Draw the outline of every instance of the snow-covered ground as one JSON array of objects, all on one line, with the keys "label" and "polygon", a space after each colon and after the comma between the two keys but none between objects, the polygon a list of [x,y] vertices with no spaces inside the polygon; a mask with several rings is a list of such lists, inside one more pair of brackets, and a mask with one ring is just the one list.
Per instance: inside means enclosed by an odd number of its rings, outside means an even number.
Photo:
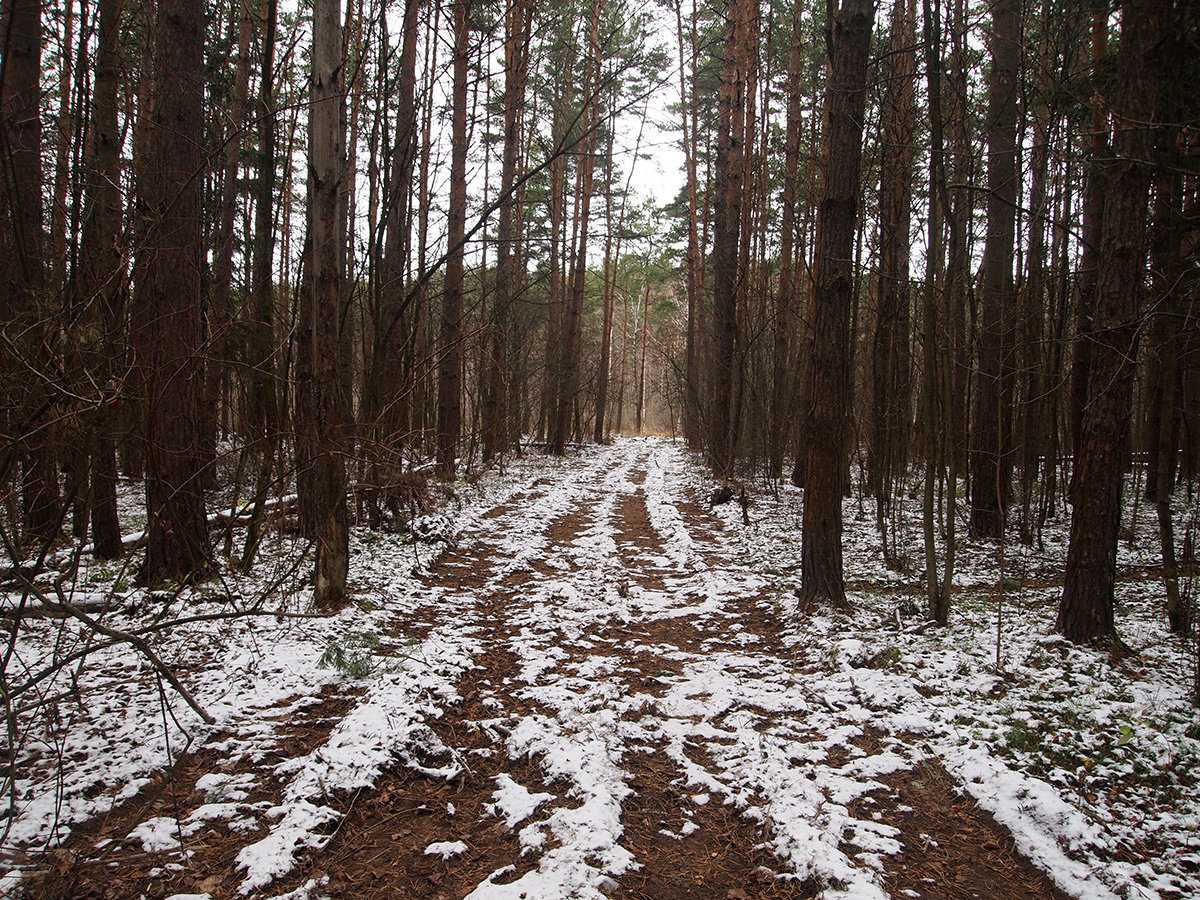
[{"label": "snow-covered ground", "polygon": [[[266,897],[302,854],[325,847],[347,792],[372,786],[387,766],[404,765],[448,778],[460,763],[429,726],[457,701],[459,680],[499,646],[520,661],[514,681],[488,694],[496,716],[470,724],[496,736],[497,752],[537,761],[556,794],[498,778],[492,814],[512,828],[538,865],[516,880],[482,878],[472,898],[597,897],[640,863],[622,840],[631,755],[655,751],[670,759],[694,804],[729,802],[763,827],[784,871],[824,884],[824,897],[884,898],[884,858],[901,853],[900,833],[863,802],[890,775],[935,759],[1014,836],[1017,846],[1066,892],[1084,898],[1200,897],[1200,721],[1191,693],[1196,658],[1166,632],[1161,584],[1136,569],[1156,562],[1152,511],[1145,507],[1121,548],[1118,627],[1136,654],[1122,661],[1065,643],[1052,634],[1066,523],[1052,525],[1043,554],[1011,544],[1006,550],[1003,606],[997,603],[998,551],[985,545],[962,548],[950,627],[923,629],[917,575],[899,575],[884,566],[872,510],[846,500],[845,558],[854,612],[796,615],[792,591],[799,579],[800,492],[752,495],[748,527],[736,503],[716,508],[717,520],[698,526],[687,506],[712,490],[700,466],[678,444],[630,438],[560,461],[531,453],[472,485],[462,484],[450,509],[458,549],[488,563],[481,582],[455,587],[420,576],[442,549],[356,528],[350,577],[356,601],[333,617],[309,617],[300,545],[284,534],[270,534],[262,560],[248,577],[228,571],[209,584],[166,597],[129,588],[128,567],[90,565],[62,589],[71,602],[112,607],[93,614],[109,629],[142,637],[215,721],[208,725],[128,642],[112,642],[71,619],[22,617],[4,668],[19,744],[1,855],[9,873],[0,888],[14,891],[35,850],[61,841],[73,826],[134,795],[181,752],[212,747],[250,773],[203,775],[204,805],[178,818],[156,817],[133,829],[129,843],[175,867],[188,837],[215,820],[246,836],[237,863],[240,894]],[[286,721],[330,690],[351,685],[363,690],[319,747],[279,761]],[[625,503],[644,502],[656,546],[635,547],[620,530]],[[919,510],[906,509],[896,550],[920,570]],[[785,634],[769,638],[744,619],[759,603],[786,616]],[[252,803],[256,764],[285,781],[278,803]],[[450,834],[422,851],[447,860],[466,851],[461,835]],[[482,601],[503,588],[515,592],[500,628]],[[662,638],[664,622],[696,627],[691,643]],[[321,898],[324,886],[315,880],[286,896]],[[260,616],[217,616],[260,601]],[[183,621],[166,630],[155,625],[163,616]]]}]

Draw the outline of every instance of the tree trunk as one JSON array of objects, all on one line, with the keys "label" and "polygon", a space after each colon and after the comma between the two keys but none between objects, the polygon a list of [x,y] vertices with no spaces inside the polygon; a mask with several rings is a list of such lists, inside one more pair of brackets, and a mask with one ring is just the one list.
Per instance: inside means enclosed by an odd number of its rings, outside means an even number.
[{"label": "tree trunk", "polygon": [[1014,296],[1012,271],[1015,245],[1015,214],[1019,186],[1017,172],[1017,107],[1021,30],[1019,0],[998,0],[991,6],[992,28],[990,47],[993,62],[989,76],[987,124],[988,158],[987,230],[981,270],[982,318],[979,340],[979,360],[975,388],[971,456],[971,533],[978,539],[999,539],[1003,535],[1010,480],[1009,425],[1011,417],[1011,363]]},{"label": "tree trunk", "polygon": [[344,165],[344,60],[340,0],[315,0],[309,124],[309,171],[311,187],[309,227],[312,238],[312,412],[311,485],[316,544],[313,604],[318,610],[335,606],[344,600],[349,557],[346,499],[345,448],[346,402],[343,386],[339,320],[342,308],[344,237],[339,207]]},{"label": "tree trunk", "polygon": [[522,258],[515,245],[517,212],[515,191],[521,135],[520,128],[528,68],[530,30],[533,5],[529,0],[518,0],[506,7],[504,108],[504,139],[497,232],[497,268],[488,351],[484,401],[483,434],[483,459],[486,463],[505,450],[509,442],[509,415],[506,380],[508,365],[509,321],[519,279],[518,266]]},{"label": "tree trunk", "polygon": [[[952,414],[952,404],[946,404],[940,429],[937,414],[943,374],[953,365],[952,359],[937,359],[939,294],[944,295],[944,254],[943,225],[949,202],[945,173],[944,128],[942,100],[943,67],[940,26],[941,7],[937,0],[923,0],[923,45],[931,129],[928,245],[924,286],[922,292],[923,358],[922,363],[921,414],[925,439],[925,465],[922,508],[926,588],[929,618],[943,625],[947,624],[950,610],[949,576],[953,569],[954,545],[954,499],[952,433],[945,420]],[[948,503],[951,509],[946,521],[952,525],[945,536],[946,580],[939,580],[936,549],[937,529],[935,502],[935,484],[940,467],[951,462]]]},{"label": "tree trunk", "polygon": [[593,0],[588,55],[586,67],[583,124],[584,133],[578,169],[578,212],[577,217],[578,241],[573,258],[569,298],[565,309],[559,358],[556,412],[550,450],[557,455],[564,454],[570,426],[570,417],[579,381],[579,348],[581,336],[583,302],[586,281],[587,249],[597,139],[601,51],[599,28],[605,0]]},{"label": "tree trunk", "polygon": [[456,457],[461,430],[462,334],[466,200],[467,112],[469,50],[469,0],[453,0],[454,32],[452,109],[452,149],[448,222],[448,257],[445,269],[445,286],[440,335],[440,355],[438,389],[437,461],[440,478],[453,481],[456,471]]},{"label": "tree trunk", "polygon": [[[1171,124],[1159,130],[1156,162],[1158,169],[1154,193],[1154,226],[1150,243],[1152,308],[1148,370],[1150,405],[1145,440],[1148,455],[1146,496],[1156,504],[1168,622],[1172,634],[1187,634],[1192,626],[1190,605],[1181,592],[1171,503],[1177,467],[1182,383],[1179,361],[1181,340],[1181,293],[1188,277],[1182,251],[1182,240],[1186,225],[1183,213],[1182,163],[1177,152],[1181,129],[1173,123],[1184,121],[1186,104],[1177,81],[1164,91],[1163,118]],[[1174,28],[1168,36],[1171,61],[1182,60],[1182,42],[1177,39],[1180,29]]]},{"label": "tree trunk", "polygon": [[237,68],[227,131],[224,135],[221,199],[214,238],[215,242],[211,294],[208,312],[209,348],[204,407],[202,448],[206,469],[206,483],[208,487],[215,487],[215,467],[222,383],[228,362],[226,350],[231,318],[230,300],[232,284],[234,248],[234,230],[238,196],[238,174],[242,148],[245,110],[248,93],[250,66],[249,52],[252,24],[247,0],[241,0],[237,5],[239,23]]},{"label": "tree trunk", "polygon": [[258,108],[259,143],[258,176],[255,187],[255,215],[250,290],[249,318],[250,382],[250,426],[256,437],[266,437],[279,427],[273,327],[275,291],[272,274],[275,245],[275,178],[279,162],[276,158],[277,130],[274,94],[274,58],[277,11],[277,0],[264,0],[264,49],[260,77]]},{"label": "tree trunk", "polygon": [[771,402],[768,426],[768,470],[772,478],[781,478],[787,438],[789,383],[788,370],[790,342],[793,336],[792,322],[796,314],[798,290],[794,276],[796,257],[795,241],[797,225],[796,211],[799,183],[800,155],[803,120],[802,109],[802,84],[804,57],[804,4],[798,1],[793,5],[792,26],[788,59],[785,140],[784,182],[781,200],[781,228],[779,258],[779,272],[772,326],[773,340]]},{"label": "tree trunk", "polygon": [[714,184],[713,305],[713,345],[714,351],[712,389],[709,413],[709,456],[714,473],[720,480],[732,477],[737,440],[733,409],[738,371],[738,299],[745,273],[742,263],[742,208],[744,201],[744,155],[746,148],[746,110],[749,73],[745,55],[746,33],[750,26],[753,0],[733,0],[728,21],[718,103],[718,130]]},{"label": "tree trunk", "polygon": [[894,479],[902,476],[907,457],[907,439],[910,428],[909,286],[910,214],[913,168],[913,103],[915,72],[915,12],[913,0],[895,0],[892,17],[888,75],[882,110],[884,134],[881,168],[880,203],[880,266],[877,319],[872,356],[873,399],[868,474],[875,495],[878,523],[882,526],[891,503]]},{"label": "tree trunk", "polygon": [[1067,639],[1079,643],[1115,635],[1113,604],[1116,553],[1121,509],[1122,456],[1128,439],[1141,309],[1141,285],[1145,268],[1147,203],[1152,172],[1153,127],[1145,121],[1155,108],[1162,78],[1160,46],[1167,24],[1168,0],[1131,0],[1123,9],[1117,63],[1113,156],[1101,166],[1105,202],[1095,291],[1082,299],[1093,311],[1089,389],[1081,424],[1074,505],[1063,590],[1056,627]]},{"label": "tree trunk", "polygon": [[201,276],[203,256],[201,216],[204,154],[204,4],[199,0],[165,0],[159,4],[154,42],[155,94],[142,201],[149,257],[144,269],[134,353],[145,372],[146,404],[146,481],[148,524],[147,554],[140,580],[152,585],[171,579],[182,583],[204,579],[212,562],[204,506],[201,451],[201,399],[203,395]]},{"label": "tree trunk", "polygon": [[[1090,297],[1095,293],[1101,246],[1105,199],[1102,161],[1106,153],[1108,132],[1107,111],[1098,80],[1093,86],[1090,129],[1091,135],[1090,159],[1084,175],[1085,189],[1082,214],[1082,253],[1079,266],[1078,291],[1080,298]],[[1076,307],[1068,425],[1074,459],[1068,491],[1072,497],[1076,490],[1084,413],[1089,386],[1092,346],[1093,310],[1089,302],[1077,302]],[[1109,9],[1107,4],[1097,2],[1093,13],[1091,53],[1093,79],[1098,79],[1107,51]]]},{"label": "tree trunk", "polygon": [[[699,238],[698,215],[697,154],[697,137],[694,125],[695,89],[689,92],[687,74],[689,64],[694,77],[697,64],[697,52],[694,27],[689,31],[692,37],[690,61],[685,58],[684,27],[682,12],[682,0],[675,0],[679,58],[680,104],[686,175],[686,191],[688,207],[685,283],[687,302],[687,324],[685,358],[685,405],[683,426],[686,440],[693,449],[698,449],[702,441],[700,374],[697,332],[699,325],[699,306],[702,301],[701,280],[704,263]],[[695,3],[693,3],[693,23],[695,15]]]},{"label": "tree trunk", "polygon": [[115,238],[121,231],[122,210],[120,192],[118,101],[120,58],[119,30],[124,0],[99,0],[99,23],[89,139],[86,202],[81,238],[78,292],[82,302],[95,303],[102,336],[97,351],[96,379],[103,391],[94,421],[95,441],[92,456],[91,518],[93,554],[98,559],[115,559],[123,553],[117,506],[117,478],[114,411],[117,401],[113,361],[121,359],[124,265],[119,243]]},{"label": "tree trunk", "polygon": [[853,285],[854,238],[857,225],[866,77],[875,7],[873,0],[844,0],[830,23],[830,73],[826,97],[826,174],[818,211],[813,302],[814,325],[810,359],[805,433],[812,442],[807,448],[802,536],[802,601],[809,603],[825,600],[836,605],[846,605],[842,559],[842,499],[847,467],[847,418],[844,406],[849,380],[849,332]]}]

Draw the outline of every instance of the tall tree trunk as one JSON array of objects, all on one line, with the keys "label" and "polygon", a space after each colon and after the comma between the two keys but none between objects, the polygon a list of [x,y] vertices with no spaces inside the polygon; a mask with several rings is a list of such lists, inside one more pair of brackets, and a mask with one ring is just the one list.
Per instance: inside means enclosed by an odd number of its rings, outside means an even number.
[{"label": "tall tree trunk", "polygon": [[1122,456],[1128,439],[1141,310],[1141,290],[1146,254],[1146,216],[1152,172],[1153,127],[1146,121],[1155,109],[1163,75],[1160,49],[1168,24],[1170,0],[1131,0],[1123,8],[1117,62],[1113,156],[1102,164],[1105,203],[1095,292],[1082,300],[1094,310],[1090,337],[1091,377],[1081,425],[1074,504],[1063,591],[1056,626],[1065,637],[1077,643],[1115,635],[1113,604],[1116,553],[1121,511]]},{"label": "tall tree trunk", "polygon": [[557,455],[563,455],[570,431],[570,419],[579,381],[579,348],[581,336],[583,302],[586,283],[587,250],[599,114],[599,89],[601,69],[599,28],[605,0],[593,0],[588,53],[586,68],[583,124],[584,132],[577,176],[578,188],[577,241],[571,266],[570,294],[565,309],[559,357],[556,414],[550,448]]},{"label": "tall tree trunk", "polygon": [[462,332],[466,203],[467,116],[469,48],[469,0],[453,0],[454,32],[452,111],[452,149],[448,222],[448,257],[445,269],[445,284],[440,336],[440,355],[438,391],[437,463],[440,477],[448,481],[455,477],[458,445],[461,430]]},{"label": "tall tree trunk", "polygon": [[807,449],[802,537],[802,600],[810,603],[824,600],[837,605],[846,605],[842,559],[842,498],[846,475],[848,446],[845,401],[849,391],[849,333],[853,285],[854,238],[857,224],[866,76],[875,7],[873,0],[843,0],[830,23],[830,73],[826,96],[826,173],[818,212],[813,295],[814,322],[805,416],[805,433],[812,442]]},{"label": "tall tree trunk", "polygon": [[520,127],[528,68],[530,31],[533,3],[528,0],[517,0],[505,9],[504,147],[503,151],[497,233],[497,275],[494,293],[484,401],[483,436],[483,459],[485,463],[504,451],[509,441],[509,415],[506,380],[511,309],[518,287],[521,256],[516,245],[516,223],[518,215],[515,192],[521,135]]},{"label": "tall tree trunk", "polygon": [[[1180,361],[1184,320],[1181,315],[1188,277],[1182,242],[1188,223],[1184,216],[1180,125],[1198,110],[1183,83],[1177,79],[1165,84],[1160,103],[1165,124],[1157,134],[1156,160],[1157,172],[1154,188],[1153,232],[1150,241],[1152,311],[1149,330],[1148,389],[1148,411],[1145,443],[1148,458],[1146,495],[1156,503],[1168,622],[1172,634],[1187,634],[1192,626],[1190,605],[1180,589],[1172,504],[1176,476],[1183,383]],[[1180,22],[1170,29],[1165,41],[1169,52],[1167,66],[1184,64],[1186,41],[1180,36],[1187,33],[1187,26]],[[1193,12],[1192,23],[1200,23]]]},{"label": "tall tree trunk", "polygon": [[713,323],[714,363],[709,418],[709,455],[714,474],[723,480],[732,477],[737,440],[733,410],[738,370],[738,299],[746,273],[742,261],[742,242],[749,237],[742,234],[746,140],[746,111],[749,70],[745,45],[754,0],[733,0],[729,14],[718,102],[718,131],[714,180]]},{"label": "tall tree trunk", "polygon": [[117,106],[121,57],[119,37],[124,0],[100,0],[92,107],[89,132],[86,199],[81,238],[78,293],[82,302],[98,306],[94,319],[99,322],[102,336],[97,351],[96,380],[103,390],[94,421],[95,439],[91,462],[91,518],[93,555],[100,559],[115,559],[123,553],[117,507],[117,478],[114,410],[117,400],[114,378],[114,360],[121,359],[124,266],[120,243],[122,211],[120,188],[118,110]]},{"label": "tall tree trunk", "polygon": [[988,160],[987,230],[981,270],[982,318],[979,340],[979,361],[975,387],[971,455],[971,532],[976,538],[995,539],[1002,537],[1010,488],[1009,425],[1011,417],[1011,384],[1012,322],[1014,318],[1013,264],[1015,244],[1015,219],[1018,190],[1017,162],[1018,76],[1020,61],[1021,22],[1019,0],[998,0],[991,6],[992,28],[990,43],[992,65],[989,77],[987,122]]},{"label": "tall tree trunk", "polygon": [[872,352],[873,394],[869,471],[881,533],[892,496],[894,479],[902,475],[907,459],[907,438],[910,427],[909,284],[910,214],[913,167],[913,115],[915,68],[915,10],[913,0],[895,0],[891,22],[891,43],[882,113],[884,134],[881,168],[879,233],[880,237],[880,265],[877,320]]},{"label": "tall tree trunk", "polygon": [[276,158],[277,132],[274,86],[276,77],[274,62],[277,21],[277,0],[263,0],[264,28],[258,111],[259,144],[258,175],[255,186],[255,215],[251,273],[249,314],[250,382],[250,425],[256,437],[265,437],[278,428],[275,339],[273,326],[275,302],[274,280],[272,276],[275,245],[275,179],[279,163]]},{"label": "tall tree trunk", "polygon": [[199,0],[165,0],[159,4],[154,37],[154,106],[142,200],[149,257],[142,275],[146,282],[138,295],[144,305],[139,311],[134,355],[146,372],[146,476],[148,539],[142,581],[153,585],[170,578],[182,583],[203,579],[211,566],[211,551],[205,516],[200,445],[203,386],[201,297],[202,229],[204,62],[204,4]]},{"label": "tall tree trunk", "polygon": [[772,326],[773,342],[771,402],[768,426],[768,470],[772,478],[781,478],[787,438],[789,384],[788,369],[789,346],[793,333],[792,323],[796,314],[798,289],[794,275],[796,255],[797,208],[803,114],[802,84],[804,61],[804,4],[797,0],[793,5],[790,44],[788,59],[785,140],[784,182],[781,200],[781,228],[779,258],[779,272]]},{"label": "tall tree trunk", "polygon": [[[4,188],[0,201],[5,207],[5,225],[0,236],[0,275],[3,279],[0,313],[5,324],[20,318],[27,339],[16,348],[26,359],[10,362],[14,373],[30,363],[37,368],[44,322],[40,322],[46,289],[46,236],[43,223],[42,129],[40,116],[42,27],[40,3],[29,0],[6,0],[0,7],[0,39],[4,40],[3,78],[0,82],[0,117],[3,126],[4,152],[0,164],[3,172]],[[62,520],[54,451],[37,410],[46,400],[39,387],[30,384],[17,396],[12,421],[6,422],[4,430],[20,441],[19,449],[23,465],[23,512],[30,537],[47,543],[56,537]]]},{"label": "tall tree trunk", "polygon": [[1108,129],[1106,104],[1101,93],[1100,74],[1107,52],[1109,7],[1107,3],[1095,2],[1092,20],[1091,69],[1093,76],[1090,130],[1091,136],[1090,159],[1085,171],[1085,190],[1082,214],[1082,254],[1079,266],[1078,287],[1079,298],[1075,306],[1075,338],[1073,346],[1068,424],[1074,461],[1071,471],[1069,495],[1073,496],[1076,489],[1084,413],[1091,375],[1092,324],[1093,308],[1084,298],[1094,295],[1098,273],[1105,203],[1103,165],[1102,161],[1107,151]]},{"label": "tall tree trunk", "polygon": [[[550,163],[550,230],[548,260],[549,269],[546,308],[544,373],[540,434],[550,443],[557,418],[558,342],[561,336],[562,281],[565,210],[565,154],[556,153]],[[552,146],[561,147],[565,139],[571,84],[569,80],[563,79],[551,126]]]},{"label": "tall tree trunk", "polygon": [[[925,467],[923,493],[923,526],[926,590],[929,617],[940,624],[947,625],[950,609],[950,583],[953,570],[956,473],[954,469],[951,420],[954,405],[945,403],[941,428],[937,416],[938,400],[943,394],[942,385],[948,382],[953,359],[944,355],[940,362],[937,357],[939,295],[945,296],[943,275],[944,253],[943,227],[949,202],[945,171],[944,129],[942,95],[941,7],[937,0],[923,0],[923,42],[931,129],[928,245],[924,286],[922,291],[923,359],[922,363],[921,412],[925,442]],[[939,580],[936,547],[935,483],[940,468],[948,463],[949,469],[945,545],[945,577]],[[954,346],[947,340],[948,350]]]},{"label": "tall tree trunk", "polygon": [[967,309],[969,300],[971,260],[969,250],[974,203],[973,193],[964,187],[974,179],[975,160],[968,125],[967,21],[965,0],[951,0],[949,96],[947,118],[950,129],[950,163],[947,174],[950,184],[962,186],[949,191],[948,204],[946,303],[948,310],[949,355],[952,361],[950,372],[950,417],[953,423],[950,438],[954,456],[953,464],[956,471],[967,471],[968,463],[970,344],[967,334]]},{"label": "tall tree trunk", "polygon": [[311,484],[316,546],[313,604],[316,608],[330,608],[344,600],[349,557],[344,449],[347,412],[343,386],[339,320],[342,309],[344,237],[339,207],[344,166],[344,56],[340,0],[314,0],[309,132],[309,174],[311,187],[309,227],[312,238],[312,325],[311,348],[312,367]]},{"label": "tall tree trunk", "polygon": [[[679,58],[680,104],[686,175],[686,191],[688,207],[685,282],[687,302],[687,329],[686,336],[684,434],[689,446],[697,450],[702,441],[699,347],[697,332],[699,325],[699,306],[702,301],[701,284],[704,266],[699,238],[697,166],[697,138],[695,124],[695,90],[688,91],[688,68],[694,75],[697,64],[696,29],[690,28],[690,58],[685,56],[684,29],[681,0],[675,0]],[[695,5],[693,1],[692,19],[694,24]]]},{"label": "tall tree trunk", "polygon": [[[1041,100],[1034,111],[1034,131],[1031,181],[1028,250],[1025,268],[1027,273],[1020,294],[1020,326],[1019,349],[1023,357],[1018,446],[1021,455],[1019,536],[1022,543],[1028,545],[1033,543],[1033,492],[1039,469],[1038,462],[1046,449],[1043,436],[1046,428],[1044,325],[1046,305],[1046,231],[1048,219],[1049,146],[1050,112],[1048,105]],[[1043,73],[1050,67],[1048,40],[1044,39],[1041,52]],[[1043,81],[1038,85],[1042,91],[1049,92],[1050,86]],[[1043,30],[1049,26],[1043,21]]]},{"label": "tall tree trunk", "polygon": [[243,144],[245,109],[249,90],[250,58],[249,52],[252,22],[247,0],[238,0],[238,59],[227,132],[224,136],[221,198],[216,229],[211,293],[208,314],[209,347],[203,420],[202,450],[206,467],[206,482],[209,487],[215,486],[215,467],[222,383],[227,365],[226,351],[231,316],[230,303],[233,271],[235,218],[237,211],[239,166]]}]

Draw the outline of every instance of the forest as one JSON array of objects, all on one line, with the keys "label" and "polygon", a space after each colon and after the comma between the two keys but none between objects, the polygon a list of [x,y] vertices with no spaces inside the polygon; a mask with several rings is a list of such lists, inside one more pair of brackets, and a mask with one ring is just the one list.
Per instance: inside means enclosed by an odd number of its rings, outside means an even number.
[{"label": "forest", "polygon": [[1185,0],[553,0],[0,0],[0,691],[7,733],[0,745],[0,897],[573,897],[753,897],[1185,897],[1200,889],[1200,644],[1196,625],[1200,494],[1200,7]]}]

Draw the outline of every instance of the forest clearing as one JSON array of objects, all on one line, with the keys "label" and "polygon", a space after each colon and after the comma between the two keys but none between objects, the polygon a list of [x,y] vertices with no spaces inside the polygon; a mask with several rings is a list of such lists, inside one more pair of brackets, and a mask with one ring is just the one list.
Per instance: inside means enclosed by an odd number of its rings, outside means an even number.
[{"label": "forest clearing", "polygon": [[[531,451],[469,487],[443,511],[450,525],[430,544],[356,528],[348,605],[334,616],[302,617],[312,592],[293,560],[296,538],[275,529],[254,572],[183,590],[166,605],[121,584],[127,569],[85,561],[66,597],[113,629],[140,635],[165,617],[183,621],[153,634],[159,659],[171,666],[214,722],[206,725],[145,660],[122,645],[94,651],[77,671],[65,666],[39,691],[57,698],[55,719],[25,738],[5,856],[10,890],[27,871],[32,897],[467,897],[477,898],[1194,897],[1200,889],[1200,743],[1194,699],[1195,647],[1167,632],[1152,521],[1144,507],[1120,546],[1118,604],[1127,657],[1069,644],[1053,631],[1065,542],[1061,517],[1047,530],[1045,550],[1013,549],[1000,585],[996,544],[964,545],[950,626],[939,628],[918,611],[919,576],[886,567],[873,518],[846,497],[849,611],[806,613],[796,610],[798,491],[751,491],[746,520],[737,501],[709,508],[712,480],[680,444],[658,439],[621,439],[562,459]],[[83,623],[49,617],[23,619],[17,658],[29,673],[97,638]],[[896,532],[898,554],[917,554],[920,532],[911,513]],[[37,852],[54,833],[63,849]]]}]

